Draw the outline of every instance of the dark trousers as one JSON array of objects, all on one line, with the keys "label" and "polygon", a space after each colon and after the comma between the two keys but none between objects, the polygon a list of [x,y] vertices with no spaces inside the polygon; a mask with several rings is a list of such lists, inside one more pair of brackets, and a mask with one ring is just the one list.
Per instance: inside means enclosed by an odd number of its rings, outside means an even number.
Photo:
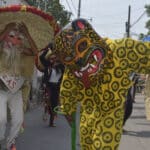
[{"label": "dark trousers", "polygon": [[56,114],[54,111],[54,108],[58,106],[59,102],[59,96],[60,84],[58,83],[48,83],[48,87],[47,87],[49,92],[49,96],[50,108],[50,124],[53,124],[54,118]]},{"label": "dark trousers", "polygon": [[133,104],[134,100],[133,99],[133,95],[131,95],[131,87],[128,91],[127,98],[126,96],[125,109],[124,115],[123,126],[124,126],[127,120],[128,120],[132,113],[133,108]]}]

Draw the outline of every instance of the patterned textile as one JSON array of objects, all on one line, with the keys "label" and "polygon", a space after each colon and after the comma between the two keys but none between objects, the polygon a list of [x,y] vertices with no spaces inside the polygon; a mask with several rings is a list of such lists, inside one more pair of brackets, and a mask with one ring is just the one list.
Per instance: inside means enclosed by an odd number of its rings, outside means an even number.
[{"label": "patterned textile", "polygon": [[81,150],[107,150],[105,149],[113,150],[117,150],[119,146],[120,141],[122,132],[122,127],[124,111],[124,104],[127,91],[132,84],[131,80],[129,78],[129,73],[133,72],[144,73],[148,73],[150,68],[149,53],[150,55],[150,43],[142,42],[127,38],[115,40],[107,39],[102,38],[98,35],[87,21],[83,19],[77,19],[72,22],[68,25],[56,36],[55,41],[55,54],[57,54],[59,58],[66,66],[65,72],[62,81],[60,93],[61,109],[66,115],[70,115],[77,111],[76,110],[77,102],[80,102],[81,106],[80,133]]}]

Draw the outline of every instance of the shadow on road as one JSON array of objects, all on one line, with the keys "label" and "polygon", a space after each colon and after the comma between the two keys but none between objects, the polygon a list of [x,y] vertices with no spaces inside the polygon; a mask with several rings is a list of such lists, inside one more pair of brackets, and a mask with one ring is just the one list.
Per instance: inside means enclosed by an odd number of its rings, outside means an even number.
[{"label": "shadow on road", "polygon": [[146,121],[146,116],[144,115],[140,116],[132,116],[129,118],[134,119],[145,119]]},{"label": "shadow on road", "polygon": [[123,135],[127,135],[132,136],[146,138],[150,138],[150,131],[127,131],[123,133]]}]

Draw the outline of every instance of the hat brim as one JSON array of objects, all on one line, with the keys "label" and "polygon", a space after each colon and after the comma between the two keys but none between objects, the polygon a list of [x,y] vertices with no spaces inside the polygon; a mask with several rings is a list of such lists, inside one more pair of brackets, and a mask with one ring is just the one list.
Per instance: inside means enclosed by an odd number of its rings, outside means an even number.
[{"label": "hat brim", "polygon": [[30,34],[34,41],[39,51],[44,48],[51,42],[53,41],[54,37],[60,29],[57,23],[54,18],[50,13],[46,13],[41,10],[31,6],[23,5],[13,5],[9,6],[0,8],[0,21],[1,19],[0,28],[0,32],[2,32],[7,24],[11,23],[12,22],[24,22],[26,25]]}]

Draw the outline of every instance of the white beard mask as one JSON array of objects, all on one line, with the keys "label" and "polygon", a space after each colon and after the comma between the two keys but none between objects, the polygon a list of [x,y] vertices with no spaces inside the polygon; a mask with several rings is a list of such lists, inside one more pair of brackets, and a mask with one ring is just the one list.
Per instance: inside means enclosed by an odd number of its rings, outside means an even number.
[{"label": "white beard mask", "polygon": [[15,75],[19,73],[20,73],[21,67],[21,60],[20,55],[21,57],[21,52],[19,51],[17,47],[10,45],[9,46],[11,47],[7,48],[9,47],[5,48],[5,47],[3,48],[2,61],[3,67],[5,67],[5,70],[8,70],[6,71],[13,75]]}]

